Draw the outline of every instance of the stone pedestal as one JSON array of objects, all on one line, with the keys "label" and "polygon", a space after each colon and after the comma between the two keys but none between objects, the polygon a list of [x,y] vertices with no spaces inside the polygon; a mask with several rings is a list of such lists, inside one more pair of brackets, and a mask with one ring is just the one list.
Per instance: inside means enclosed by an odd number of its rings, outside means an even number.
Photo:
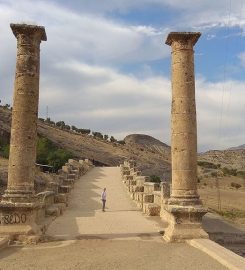
[{"label": "stone pedestal", "polygon": [[38,232],[38,217],[41,206],[35,196],[34,189],[34,178],[36,155],[37,131],[38,104],[39,98],[39,81],[40,59],[40,44],[42,40],[46,40],[46,35],[44,27],[40,26],[21,24],[10,24],[11,28],[17,40],[17,55],[13,105],[9,162],[8,175],[8,185],[0,203],[1,219],[0,233],[8,231],[17,234],[21,232],[32,233]]},{"label": "stone pedestal", "polygon": [[43,220],[45,213],[44,208],[43,210],[42,205],[38,201],[35,203],[16,203],[12,202],[8,203],[2,201],[0,207],[1,212],[0,217],[0,234],[10,235],[12,239],[24,240],[25,242],[30,236],[37,235],[37,241],[39,237],[42,233],[43,227],[42,229],[41,223]]},{"label": "stone pedestal", "polygon": [[172,186],[171,195],[164,206],[165,217],[169,222],[169,226],[165,232],[164,239],[168,241],[182,241],[187,239],[208,237],[201,227],[201,221],[202,217],[207,211],[203,208],[197,192],[197,135],[196,116],[195,93],[194,62],[194,54],[193,47],[201,35],[200,33],[180,32],[172,32],[167,36],[166,44],[172,47],[172,102],[171,123],[172,127],[171,142],[172,168]]}]

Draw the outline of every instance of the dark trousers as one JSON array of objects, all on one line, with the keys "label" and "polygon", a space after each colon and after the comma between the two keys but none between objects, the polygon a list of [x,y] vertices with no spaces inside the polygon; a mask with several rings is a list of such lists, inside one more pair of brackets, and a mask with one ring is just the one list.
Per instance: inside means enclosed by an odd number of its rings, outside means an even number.
[{"label": "dark trousers", "polygon": [[106,200],[102,200],[102,210],[105,211],[105,208]]}]

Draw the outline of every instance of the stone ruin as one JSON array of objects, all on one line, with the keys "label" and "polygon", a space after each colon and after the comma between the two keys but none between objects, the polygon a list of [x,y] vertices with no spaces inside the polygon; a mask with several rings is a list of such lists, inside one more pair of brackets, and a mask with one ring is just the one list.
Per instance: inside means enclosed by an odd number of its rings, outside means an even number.
[{"label": "stone ruin", "polygon": [[75,181],[82,175],[86,173],[93,165],[89,160],[83,160],[77,161],[70,159],[66,165],[59,171],[58,175],[54,176],[47,186],[47,190],[36,194],[34,188],[34,181],[36,154],[37,134],[37,121],[39,97],[40,50],[40,43],[47,40],[45,28],[41,26],[22,24],[10,24],[11,28],[17,40],[17,54],[16,69],[14,89],[14,99],[12,113],[12,118],[10,148],[7,189],[5,191],[0,204],[0,235],[9,235],[11,239],[17,239],[23,241],[37,241],[45,231],[47,227],[47,220],[45,217],[54,215],[56,216],[60,215],[68,204],[69,193],[74,186]]},{"label": "stone ruin", "polygon": [[[7,188],[0,203],[0,234],[12,235],[13,238],[34,239],[39,237],[45,230],[45,226],[42,221],[46,215],[59,215],[64,209],[68,201],[68,195],[79,176],[87,172],[93,166],[88,160],[80,161],[71,160],[64,166],[55,180],[50,182],[47,190],[35,195],[34,182],[37,136],[37,121],[39,97],[40,49],[40,43],[47,40],[45,28],[41,26],[22,24],[10,24],[11,28],[17,40],[17,55],[11,131],[8,183]],[[161,215],[169,224],[164,235],[165,241],[183,241],[187,239],[208,237],[201,227],[202,216],[207,212],[203,207],[197,192],[197,140],[194,69],[194,53],[193,48],[201,34],[189,32],[173,32],[168,35],[166,42],[172,49],[172,115],[171,119],[172,129],[171,143],[172,147],[172,188],[166,183],[158,184],[152,183],[137,170],[135,162],[130,159],[121,166],[122,176],[130,194],[140,208],[148,215]]]},{"label": "stone ruin", "polygon": [[131,198],[135,201],[138,207],[148,216],[160,216],[161,212],[162,206],[165,202],[170,196],[170,183],[166,182],[157,183],[151,182],[148,176],[142,176],[140,171],[137,170],[136,162],[132,160],[127,160],[129,161],[124,161],[124,163],[120,165],[120,168],[122,180],[126,187],[129,193]]},{"label": "stone ruin", "polygon": [[171,141],[172,179],[171,192],[168,183],[161,183],[161,185],[154,183],[149,183],[147,177],[141,176],[137,169],[134,161],[126,161],[121,167],[122,177],[132,197],[140,208],[148,215],[160,215],[168,224],[164,234],[164,239],[168,242],[177,242],[195,238],[208,238],[208,234],[202,229],[202,217],[208,212],[204,208],[197,192],[197,134],[196,115],[195,92],[194,59],[194,52],[193,47],[201,35],[199,32],[171,32],[168,36],[166,42],[172,49],[172,99],[171,122]]},{"label": "stone ruin", "polygon": [[49,224],[53,219],[52,217],[56,217],[62,214],[69,205],[70,194],[76,182],[80,177],[88,172],[93,166],[92,162],[87,159],[77,161],[73,159],[69,159],[67,163],[59,170],[57,174],[51,174],[50,180],[46,185],[46,190],[33,195],[32,199],[35,203],[31,209],[27,202],[26,207],[24,202],[11,204],[4,202],[4,197],[0,204],[0,236],[6,235],[10,236],[10,240],[17,240],[26,243],[31,243],[39,241],[45,233]]}]

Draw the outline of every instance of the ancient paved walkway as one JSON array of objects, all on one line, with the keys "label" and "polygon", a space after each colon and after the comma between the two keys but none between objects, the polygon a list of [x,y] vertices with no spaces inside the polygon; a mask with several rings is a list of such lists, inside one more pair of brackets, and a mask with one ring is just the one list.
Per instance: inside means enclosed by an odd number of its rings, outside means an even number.
[{"label": "ancient paved walkway", "polygon": [[[32,270],[36,269],[40,270],[55,269],[59,270],[102,269],[108,269],[112,270],[117,269],[129,270],[141,269],[146,270],[150,269],[175,270],[179,269],[198,270],[210,269],[215,270],[222,270],[227,269],[207,255],[196,249],[186,244],[167,244],[163,242],[162,238],[158,232],[162,225],[159,218],[147,218],[139,211],[129,197],[124,186],[121,182],[119,168],[102,168],[94,168],[94,169],[77,181],[75,188],[71,194],[70,204],[64,215],[57,218],[51,225],[47,233],[52,241],[35,246],[19,247],[10,247],[0,252],[0,270],[16,270],[25,269]],[[107,187],[108,200],[106,212],[101,212],[101,206],[100,195],[103,187]]]}]

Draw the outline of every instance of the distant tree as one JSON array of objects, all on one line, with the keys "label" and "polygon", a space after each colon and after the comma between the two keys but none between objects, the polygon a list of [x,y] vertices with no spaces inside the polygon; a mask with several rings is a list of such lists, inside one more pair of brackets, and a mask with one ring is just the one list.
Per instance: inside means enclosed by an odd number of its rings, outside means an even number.
[{"label": "distant tree", "polygon": [[92,132],[92,135],[97,138],[103,139],[103,135],[99,132]]},{"label": "distant tree", "polygon": [[104,136],[104,140],[106,140],[107,141],[109,137],[109,136],[105,134]]},{"label": "distant tree", "polygon": [[79,134],[80,133],[89,135],[91,131],[90,129],[78,129]]},{"label": "distant tree", "polygon": [[5,104],[3,107],[7,109],[10,109],[10,104]]},{"label": "distant tree", "polygon": [[122,145],[125,145],[125,141],[123,140],[119,140],[118,143]]},{"label": "distant tree", "polygon": [[43,122],[45,121],[43,118],[39,118],[40,121]]},{"label": "distant tree", "polygon": [[60,129],[64,129],[66,124],[65,123],[64,121],[58,121],[57,123],[56,121],[56,126],[62,128]]},{"label": "distant tree", "polygon": [[65,125],[64,128],[66,130],[70,130],[71,128],[69,125]]},{"label": "distant tree", "polygon": [[111,143],[112,142],[117,142],[117,141],[112,135],[110,138]]},{"label": "distant tree", "polygon": [[72,124],[71,129],[77,132],[78,130],[79,129],[75,126],[73,125]]}]

